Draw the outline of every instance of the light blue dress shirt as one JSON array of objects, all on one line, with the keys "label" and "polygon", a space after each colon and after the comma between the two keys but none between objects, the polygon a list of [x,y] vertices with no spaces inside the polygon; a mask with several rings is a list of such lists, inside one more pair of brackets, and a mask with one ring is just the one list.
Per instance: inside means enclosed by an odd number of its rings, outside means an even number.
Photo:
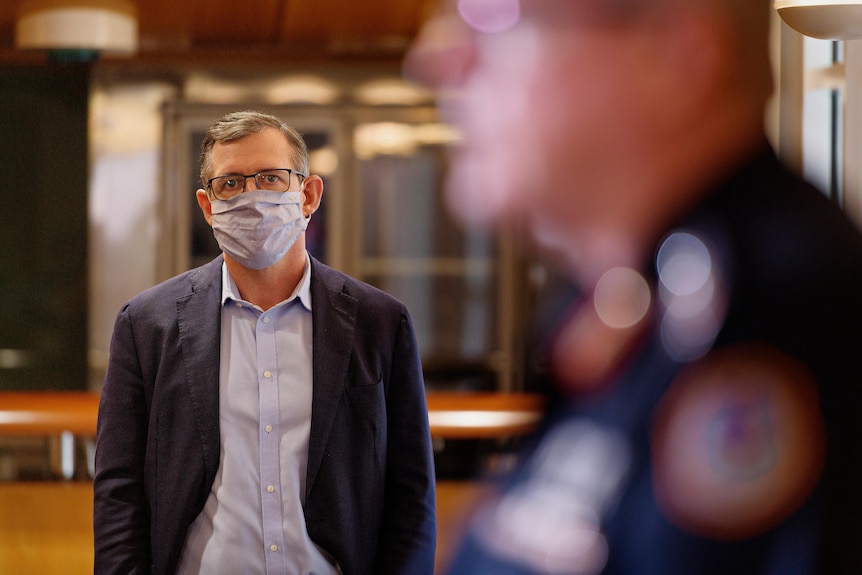
[{"label": "light blue dress shirt", "polygon": [[336,575],[338,571],[324,556],[308,536],[303,511],[312,402],[312,333],[310,283],[310,265],[307,254],[304,275],[291,297],[266,311],[243,300],[227,269],[223,265],[220,379],[220,463],[210,494],[203,510],[190,527],[178,571],[179,575],[198,574]]}]

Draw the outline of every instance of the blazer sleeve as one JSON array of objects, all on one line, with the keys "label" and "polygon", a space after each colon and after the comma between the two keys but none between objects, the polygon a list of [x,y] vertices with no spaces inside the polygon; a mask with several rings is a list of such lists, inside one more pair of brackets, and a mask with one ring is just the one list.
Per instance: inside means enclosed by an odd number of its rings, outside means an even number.
[{"label": "blazer sleeve", "polygon": [[387,423],[388,451],[386,469],[386,488],[379,544],[374,574],[431,575],[434,569],[436,532],[435,476],[424,384],[420,359],[412,322],[408,312],[403,310],[392,356],[391,380],[387,400]]},{"label": "blazer sleeve", "polygon": [[96,575],[119,574],[146,574],[151,570],[149,512],[144,483],[144,462],[147,438],[147,406],[140,362],[137,357],[129,306],[127,305],[118,313],[110,346],[110,359],[101,396],[97,427],[94,487],[94,533],[95,555],[94,571]]}]

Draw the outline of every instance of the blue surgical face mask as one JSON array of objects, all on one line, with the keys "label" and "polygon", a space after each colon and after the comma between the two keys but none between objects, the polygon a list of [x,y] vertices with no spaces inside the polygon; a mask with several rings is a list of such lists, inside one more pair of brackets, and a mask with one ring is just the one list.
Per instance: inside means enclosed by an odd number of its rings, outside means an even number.
[{"label": "blue surgical face mask", "polygon": [[260,190],[253,190],[240,194],[232,199],[212,201],[212,226],[215,237],[222,251],[245,267],[252,269],[262,269],[272,266],[282,258],[306,228],[308,220],[303,216],[301,206],[302,192],[276,192]]}]

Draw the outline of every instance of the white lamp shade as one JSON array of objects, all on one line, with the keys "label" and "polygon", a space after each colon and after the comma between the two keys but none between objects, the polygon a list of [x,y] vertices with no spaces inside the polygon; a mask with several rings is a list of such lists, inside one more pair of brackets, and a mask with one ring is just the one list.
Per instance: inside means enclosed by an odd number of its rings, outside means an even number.
[{"label": "white lamp shade", "polygon": [[16,47],[20,49],[65,50],[88,50],[120,55],[129,55],[137,51],[138,37],[136,6],[127,0],[42,0],[22,3],[16,25],[15,38]]},{"label": "white lamp shade", "polygon": [[850,40],[862,38],[862,0],[775,0],[774,6],[783,20],[792,28],[804,35],[814,38],[836,40]]}]

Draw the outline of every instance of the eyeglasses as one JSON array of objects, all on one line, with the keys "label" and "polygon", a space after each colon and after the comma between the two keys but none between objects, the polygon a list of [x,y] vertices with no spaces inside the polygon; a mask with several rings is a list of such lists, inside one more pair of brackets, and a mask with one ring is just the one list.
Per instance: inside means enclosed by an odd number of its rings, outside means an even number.
[{"label": "eyeglasses", "polygon": [[218,176],[207,181],[207,187],[217,200],[228,200],[244,192],[246,179],[251,178],[255,181],[256,189],[269,191],[286,192],[290,187],[290,179],[292,174],[296,174],[301,182],[307,175],[293,169],[284,168],[265,170],[251,175],[233,174]]}]

